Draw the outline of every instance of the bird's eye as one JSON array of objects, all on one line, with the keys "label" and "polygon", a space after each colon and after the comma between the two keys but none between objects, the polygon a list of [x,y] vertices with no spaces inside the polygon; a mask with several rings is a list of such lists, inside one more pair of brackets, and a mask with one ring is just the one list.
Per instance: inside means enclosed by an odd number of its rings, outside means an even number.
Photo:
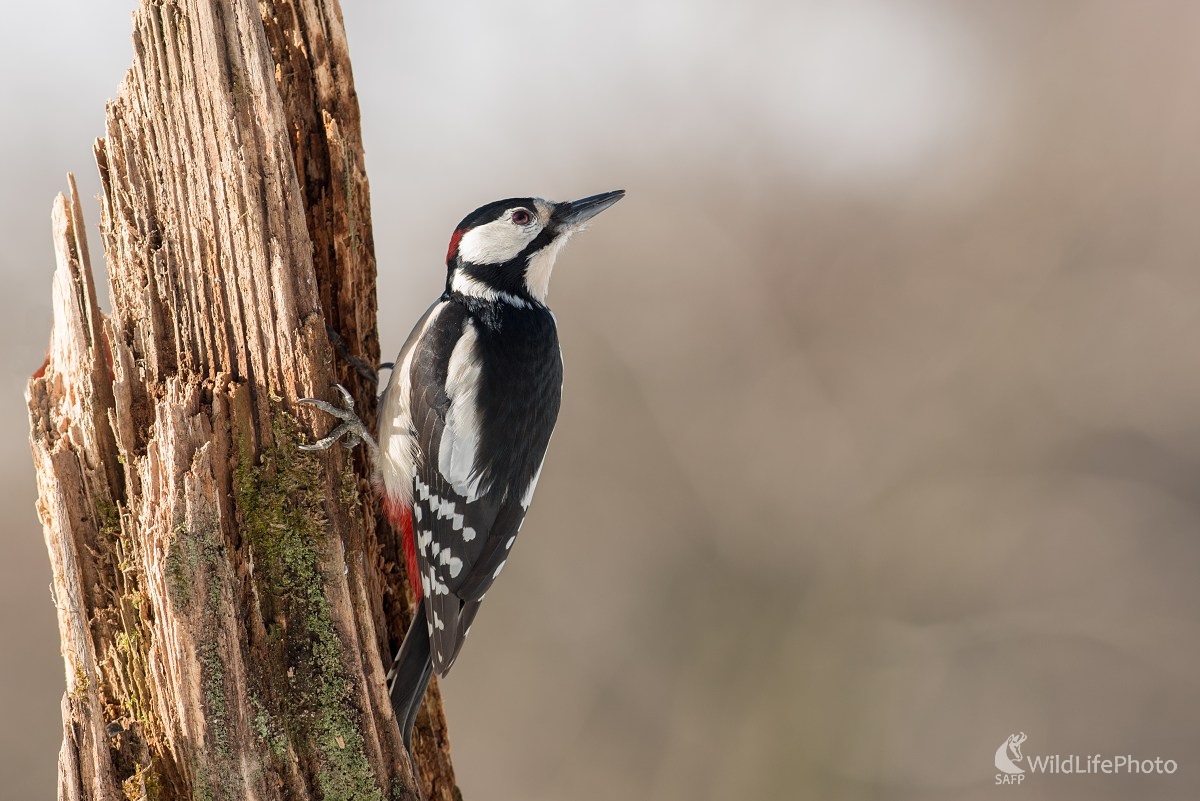
[{"label": "bird's eye", "polygon": [[511,218],[512,222],[518,225],[525,225],[529,224],[532,218],[531,214],[527,210],[521,209],[517,209],[512,214]]}]

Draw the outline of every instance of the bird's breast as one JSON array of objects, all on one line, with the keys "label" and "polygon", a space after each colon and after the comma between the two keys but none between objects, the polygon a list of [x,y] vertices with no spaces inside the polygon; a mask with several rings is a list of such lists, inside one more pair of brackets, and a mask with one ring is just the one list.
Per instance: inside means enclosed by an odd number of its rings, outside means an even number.
[{"label": "bird's breast", "polygon": [[539,468],[556,422],[560,406],[563,375],[561,355],[554,317],[546,308],[515,310],[498,327],[480,326],[476,342],[480,367],[480,389],[476,396],[482,428],[480,434],[480,466],[494,478],[509,486],[524,490]]}]

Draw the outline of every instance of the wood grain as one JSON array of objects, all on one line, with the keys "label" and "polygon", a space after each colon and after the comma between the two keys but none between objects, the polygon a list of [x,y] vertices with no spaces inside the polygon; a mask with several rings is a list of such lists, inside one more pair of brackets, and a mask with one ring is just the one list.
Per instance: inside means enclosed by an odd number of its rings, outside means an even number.
[{"label": "wood grain", "polygon": [[[383,671],[408,619],[407,595],[392,534],[377,515],[366,459],[337,448],[315,456],[295,447],[327,430],[330,422],[295,405],[301,396],[333,397],[334,382],[349,386],[369,423],[374,416],[375,386],[359,367],[379,363],[369,192],[348,51],[337,2],[310,1],[183,0],[143,3],[134,16],[134,60],[95,147],[103,187],[101,231],[111,288],[112,314],[100,312],[75,184],[54,202],[54,319],[49,358],[27,390],[41,516],[51,561],[66,675],[60,799],[413,799],[419,797],[386,692]],[[425,799],[458,798],[437,687],[417,728],[417,751]]]}]

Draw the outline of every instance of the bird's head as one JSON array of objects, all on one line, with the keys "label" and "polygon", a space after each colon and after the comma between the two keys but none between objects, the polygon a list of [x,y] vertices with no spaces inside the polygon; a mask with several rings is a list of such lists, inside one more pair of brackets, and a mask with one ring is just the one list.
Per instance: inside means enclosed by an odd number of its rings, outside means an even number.
[{"label": "bird's head", "polygon": [[492,301],[505,298],[544,303],[548,288],[548,282],[558,253],[571,235],[585,228],[589,220],[622,198],[625,190],[617,190],[573,201],[554,202],[536,198],[509,198],[484,205],[465,217],[452,234],[447,255],[447,290]]}]

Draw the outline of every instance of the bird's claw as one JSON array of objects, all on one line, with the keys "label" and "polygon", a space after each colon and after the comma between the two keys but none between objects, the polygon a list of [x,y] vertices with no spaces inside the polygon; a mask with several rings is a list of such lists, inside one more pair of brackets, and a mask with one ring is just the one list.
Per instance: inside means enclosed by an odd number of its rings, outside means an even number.
[{"label": "bird's claw", "polygon": [[373,453],[377,448],[376,444],[359,417],[355,414],[353,396],[340,384],[335,384],[336,388],[342,396],[342,407],[322,400],[313,398],[300,398],[297,403],[309,405],[321,410],[342,421],[326,436],[312,443],[299,445],[299,449],[307,451],[315,451],[327,449],[345,436],[345,446],[352,449],[361,442],[366,442]]}]

